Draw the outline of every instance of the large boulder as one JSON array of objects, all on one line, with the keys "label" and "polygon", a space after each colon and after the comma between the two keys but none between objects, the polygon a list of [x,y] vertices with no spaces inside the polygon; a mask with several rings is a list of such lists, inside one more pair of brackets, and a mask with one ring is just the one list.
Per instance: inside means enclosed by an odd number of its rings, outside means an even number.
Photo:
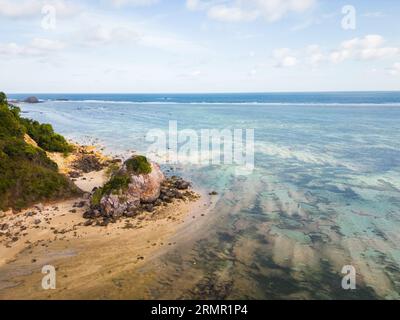
[{"label": "large boulder", "polygon": [[[131,181],[127,193],[130,194],[136,194],[140,199],[141,203],[151,203],[155,201],[159,198],[161,189],[161,184],[166,179],[158,164],[151,162],[151,172],[148,174],[130,174]],[[127,170],[125,166],[123,170]]]},{"label": "large boulder", "polygon": [[[141,203],[153,203],[160,197],[161,186],[165,179],[165,177],[158,164],[151,162],[147,162],[148,168],[147,173],[141,173],[131,168],[131,158],[125,162],[120,170],[114,174],[114,178],[111,178],[109,185],[106,184],[105,188],[101,189],[97,192],[104,192],[96,205],[101,214],[101,216],[117,218],[123,215],[128,215],[133,212],[139,207]],[[112,184],[115,189],[113,190],[111,186]]]}]

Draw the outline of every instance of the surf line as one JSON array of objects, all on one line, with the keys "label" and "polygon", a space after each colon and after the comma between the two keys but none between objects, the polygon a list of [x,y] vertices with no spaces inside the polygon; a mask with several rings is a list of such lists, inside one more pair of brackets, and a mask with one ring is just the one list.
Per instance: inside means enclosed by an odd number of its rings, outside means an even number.
[{"label": "surf line", "polygon": [[167,307],[160,304],[157,305],[159,306],[156,306],[152,307],[151,315],[176,315],[180,318],[183,316],[185,311],[186,307],[177,307],[169,306]]}]

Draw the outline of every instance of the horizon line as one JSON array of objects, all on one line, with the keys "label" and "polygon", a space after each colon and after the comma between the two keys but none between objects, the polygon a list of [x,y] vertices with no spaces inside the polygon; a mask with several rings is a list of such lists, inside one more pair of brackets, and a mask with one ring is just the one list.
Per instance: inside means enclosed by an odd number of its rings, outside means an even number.
[{"label": "horizon line", "polygon": [[176,94],[179,95],[202,94],[266,94],[289,94],[312,93],[395,93],[399,92],[400,94],[400,89],[396,90],[332,90],[310,91],[249,91],[237,92],[229,91],[207,92],[8,92],[5,94],[9,95],[38,94],[36,95],[47,94],[97,94],[113,94],[117,95],[128,94],[138,94],[149,95],[153,94],[162,95]]}]

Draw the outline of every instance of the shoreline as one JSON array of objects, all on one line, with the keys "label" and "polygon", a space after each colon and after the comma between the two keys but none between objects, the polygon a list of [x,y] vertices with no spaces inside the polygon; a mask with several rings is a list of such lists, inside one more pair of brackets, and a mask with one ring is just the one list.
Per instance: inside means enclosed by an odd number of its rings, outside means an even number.
[{"label": "shoreline", "polygon": [[[18,213],[8,212],[2,220],[2,224],[7,224],[10,232],[14,235],[14,239],[0,237],[0,299],[83,298],[95,299],[101,296],[97,291],[113,282],[115,276],[127,271],[133,272],[164,253],[175,248],[177,243],[171,239],[180,231],[191,226],[195,216],[204,218],[203,209],[209,205],[209,199],[203,191],[199,200],[185,200],[175,199],[170,205],[158,207],[154,213],[144,212],[133,218],[123,218],[113,224],[106,226],[85,226],[83,215],[88,206],[88,194],[95,187],[103,186],[107,179],[107,167],[102,170],[83,174],[73,182],[85,193],[80,197],[36,205]],[[57,271],[57,290],[46,291],[41,288],[41,281],[44,276],[41,272],[42,267],[47,264],[54,265]],[[68,173],[65,166],[68,161],[64,161],[59,171]],[[103,276],[98,279],[99,271]]]}]

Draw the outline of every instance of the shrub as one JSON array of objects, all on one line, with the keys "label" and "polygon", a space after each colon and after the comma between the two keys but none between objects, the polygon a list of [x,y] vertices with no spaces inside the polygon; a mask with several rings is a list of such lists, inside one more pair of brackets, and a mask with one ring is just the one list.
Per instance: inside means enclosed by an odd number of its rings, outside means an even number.
[{"label": "shrub", "polygon": [[151,165],[150,163],[145,156],[133,156],[132,158],[128,159],[125,163],[127,170],[132,173],[139,174],[147,174],[151,173]]},{"label": "shrub", "polygon": [[113,194],[117,194],[122,190],[126,190],[128,187],[131,180],[129,176],[130,175],[124,174],[118,173],[118,174],[114,176],[101,188],[97,189],[93,195],[91,200],[91,204],[95,206],[100,204],[101,198],[105,195]]},{"label": "shrub", "polygon": [[73,151],[72,146],[66,141],[64,137],[54,132],[53,127],[49,124],[41,124],[36,121],[28,119],[20,119],[30,137],[43,149],[47,151],[54,152],[59,152],[68,153]]},{"label": "shrub", "polygon": [[[28,144],[24,140],[24,135],[27,130],[24,124],[28,121],[20,118],[20,112],[19,108],[8,105],[4,94],[0,93],[0,210],[6,210],[10,208],[17,209],[21,209],[31,204],[41,201],[54,200],[71,196],[80,193],[79,189],[66,177],[58,173],[57,165],[52,160],[48,158],[45,151]],[[45,126],[47,133],[53,133],[51,126]],[[60,136],[63,139],[59,139],[62,144],[65,139]],[[36,126],[41,126],[38,122]],[[65,150],[64,145],[61,149]]]},{"label": "shrub", "polygon": [[7,102],[7,98],[4,92],[0,92],[0,104],[6,104]]}]

